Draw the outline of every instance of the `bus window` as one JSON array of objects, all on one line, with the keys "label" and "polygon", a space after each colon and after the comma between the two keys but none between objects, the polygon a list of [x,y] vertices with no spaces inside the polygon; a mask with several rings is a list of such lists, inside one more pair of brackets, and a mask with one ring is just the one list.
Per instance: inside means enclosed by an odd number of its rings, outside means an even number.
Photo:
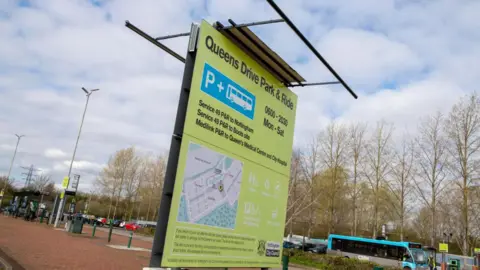
[{"label": "bus window", "polygon": [[355,252],[355,242],[353,241],[348,240],[344,240],[343,247],[345,252],[351,252],[351,253]]},{"label": "bus window", "polygon": [[388,246],[387,253],[387,258],[395,260],[400,260],[402,259],[402,255],[405,249],[405,248],[394,246]]},{"label": "bus window", "polygon": [[332,250],[341,250],[343,249],[342,244],[342,240],[338,239],[334,239],[336,238],[332,239]]},{"label": "bus window", "polygon": [[387,247],[384,245],[378,245],[377,243],[376,252],[376,256],[379,257],[387,257]]}]

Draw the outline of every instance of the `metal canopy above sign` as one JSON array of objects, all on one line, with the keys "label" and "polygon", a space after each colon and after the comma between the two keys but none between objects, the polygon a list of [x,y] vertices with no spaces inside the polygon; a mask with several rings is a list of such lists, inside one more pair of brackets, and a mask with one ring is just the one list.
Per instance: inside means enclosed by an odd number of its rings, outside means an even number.
[{"label": "metal canopy above sign", "polygon": [[[341,84],[356,100],[358,96],[320,53],[314,47],[310,42],[300,31],[273,0],[266,0],[282,19],[279,19],[241,24],[236,24],[233,20],[229,19],[230,26],[225,26],[218,22],[214,23],[216,28],[235,43],[252,58],[256,60],[260,65],[268,71],[286,86],[291,87],[299,87]],[[249,28],[249,26],[265,25],[265,24],[279,23],[284,21],[306,46],[336,79],[336,81],[314,82],[308,82],[262,41]],[[159,41],[167,39],[180,37],[189,36],[190,32],[168,35],[155,38],[144,32],[127,20],[125,26],[185,64],[185,59]]]},{"label": "metal canopy above sign", "polygon": [[[301,83],[307,81],[289,65],[276,53],[267,45],[245,25],[238,25],[230,19],[231,27],[225,27],[220,22],[216,22],[215,27],[230,40],[235,43],[245,52],[273,75],[280,81],[284,83],[285,85],[290,86],[294,83]],[[269,23],[276,22],[274,21],[266,21]],[[284,20],[279,20],[280,22]]]}]

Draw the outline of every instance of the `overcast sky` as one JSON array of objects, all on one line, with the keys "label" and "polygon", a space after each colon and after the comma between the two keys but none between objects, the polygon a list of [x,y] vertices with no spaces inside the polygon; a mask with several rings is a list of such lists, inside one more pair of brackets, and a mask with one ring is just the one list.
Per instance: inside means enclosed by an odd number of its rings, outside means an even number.
[{"label": "overcast sky", "polygon": [[[124,27],[124,21],[129,20],[148,33],[157,36],[189,31],[191,21],[199,22],[203,18],[212,23],[217,20],[226,24],[230,17],[238,23],[278,18],[265,1],[185,0],[70,0],[0,0],[0,175],[6,175],[16,142],[15,133],[24,134],[12,172],[18,187],[23,185],[21,166],[34,165],[50,175],[58,185],[67,173],[86,97],[80,87],[102,89],[91,97],[73,172],[82,175],[80,189],[89,191],[91,182],[112,153],[119,149],[133,145],[142,151],[158,154],[168,150],[178,100],[183,64]],[[356,101],[340,86],[299,88],[293,90],[299,95],[295,136],[295,145],[300,146],[333,118],[350,122],[365,121],[373,124],[381,118],[396,124],[396,131],[414,131],[420,117],[439,110],[446,112],[459,96],[474,91],[480,70],[480,42],[479,1],[359,0],[283,0],[277,2],[331,64],[360,96]],[[286,25],[255,26],[255,32],[308,80],[312,82],[333,80],[328,72],[296,37]],[[180,38],[164,42],[180,54],[185,55],[187,38]]]}]

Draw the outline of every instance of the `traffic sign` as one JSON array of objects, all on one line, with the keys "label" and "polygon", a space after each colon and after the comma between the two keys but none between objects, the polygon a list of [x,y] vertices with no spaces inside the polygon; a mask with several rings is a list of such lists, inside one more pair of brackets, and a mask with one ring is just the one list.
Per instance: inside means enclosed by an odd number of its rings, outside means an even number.
[{"label": "traffic sign", "polygon": [[65,177],[64,178],[62,184],[62,188],[65,189],[68,187],[69,181],[69,177],[67,176]]},{"label": "traffic sign", "polygon": [[444,253],[448,253],[448,244],[446,243],[440,243],[439,246],[439,251],[443,253],[444,251]]}]

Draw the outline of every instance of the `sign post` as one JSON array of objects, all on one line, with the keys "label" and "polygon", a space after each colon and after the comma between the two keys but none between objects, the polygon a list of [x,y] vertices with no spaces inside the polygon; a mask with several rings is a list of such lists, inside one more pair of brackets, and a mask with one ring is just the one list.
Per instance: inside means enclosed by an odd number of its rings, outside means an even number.
[{"label": "sign post", "polygon": [[480,270],[480,248],[474,248],[474,263],[473,270]]},{"label": "sign post", "polygon": [[442,270],[446,270],[447,268],[446,255],[448,252],[448,243],[440,243],[439,246],[439,250],[442,254],[442,261],[441,268]]}]

